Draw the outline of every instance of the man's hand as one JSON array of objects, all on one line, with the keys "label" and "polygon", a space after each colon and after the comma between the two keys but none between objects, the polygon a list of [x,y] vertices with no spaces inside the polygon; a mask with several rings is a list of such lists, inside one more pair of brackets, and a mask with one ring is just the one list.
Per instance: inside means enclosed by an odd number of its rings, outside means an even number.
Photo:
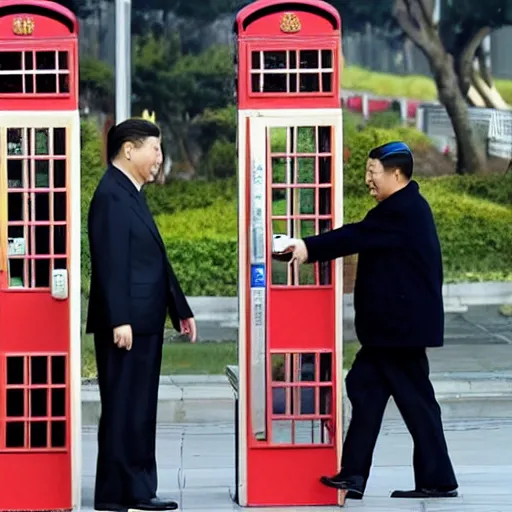
[{"label": "man's hand", "polygon": [[293,249],[293,253],[291,261],[297,261],[300,265],[306,262],[308,258],[308,252],[305,244],[303,240],[297,239],[294,244]]},{"label": "man's hand", "polygon": [[306,262],[308,258],[308,254],[306,246],[303,240],[294,238],[285,239],[286,237],[280,237],[280,240],[274,240],[272,257],[277,260],[287,262],[297,261],[300,265]]},{"label": "man's hand", "polygon": [[195,319],[193,317],[181,320],[180,319],[181,333],[183,335],[188,335],[189,339],[190,339],[191,343],[195,343],[197,334],[196,327]]},{"label": "man's hand", "polygon": [[124,348],[129,351],[132,347],[133,338],[132,333],[132,329],[130,325],[123,325],[114,328],[114,343],[120,348]]}]

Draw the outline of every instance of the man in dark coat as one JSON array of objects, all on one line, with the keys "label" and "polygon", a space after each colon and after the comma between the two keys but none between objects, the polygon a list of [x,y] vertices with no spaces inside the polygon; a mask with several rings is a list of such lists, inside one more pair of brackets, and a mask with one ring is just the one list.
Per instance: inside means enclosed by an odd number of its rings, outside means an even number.
[{"label": "man in dark coat", "polygon": [[331,477],[322,477],[321,481],[327,486],[346,490],[348,498],[359,499],[363,496],[370,471],[374,449],[387,403],[393,397],[414,441],[414,458],[415,489],[410,491],[394,491],[391,496],[407,498],[457,497],[457,483],[449,456],[442,426],[441,414],[430,379],[426,348],[443,346],[444,314],[442,291],[443,275],[441,250],[432,213],[427,201],[420,195],[418,183],[412,181],[413,161],[411,150],[402,142],[393,142],[372,150],[367,161],[366,180],[370,193],[378,202],[363,220],[320,235],[294,241],[288,249],[299,263],[324,261],[359,253],[354,298],[356,332],[362,346],[346,379],[346,391],[352,405],[352,417],[344,444],[340,473]]},{"label": "man in dark coat", "polygon": [[142,189],[143,185],[154,180],[162,162],[159,128],[151,122],[138,119],[130,119],[112,128],[108,135],[108,157],[110,164],[95,192],[89,209],[88,226],[92,270],[87,329],[94,337],[101,402],[101,414],[98,437],[98,455],[94,504],[96,510],[115,511],[130,509],[147,510],[175,510],[178,506],[176,502],[157,498],[157,470],[155,452],[156,420],[164,325],[168,311],[174,327],[195,342],[196,330],[193,315],[166,255],[166,249],[147,205]]}]

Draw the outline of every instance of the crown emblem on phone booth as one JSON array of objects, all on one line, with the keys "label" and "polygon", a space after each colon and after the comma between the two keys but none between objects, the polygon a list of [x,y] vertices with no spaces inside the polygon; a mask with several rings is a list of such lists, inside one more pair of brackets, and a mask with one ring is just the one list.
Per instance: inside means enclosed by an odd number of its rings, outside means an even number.
[{"label": "crown emblem on phone booth", "polygon": [[293,13],[284,13],[281,19],[280,25],[280,29],[284,32],[289,33],[293,33],[298,32],[302,29],[301,24],[299,17]]},{"label": "crown emblem on phone booth", "polygon": [[15,35],[23,36],[28,35],[32,35],[35,28],[35,24],[34,20],[30,17],[16,17],[13,21],[12,26],[12,30]]}]

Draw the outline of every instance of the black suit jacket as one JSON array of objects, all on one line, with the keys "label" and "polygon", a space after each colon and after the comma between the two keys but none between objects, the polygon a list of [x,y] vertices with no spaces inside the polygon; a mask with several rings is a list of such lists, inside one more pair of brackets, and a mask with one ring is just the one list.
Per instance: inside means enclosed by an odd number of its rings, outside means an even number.
[{"label": "black suit jacket", "polygon": [[444,312],[442,291],[443,277],[441,249],[432,213],[427,201],[420,195],[418,183],[411,181],[408,185],[374,207],[361,222],[349,224],[327,233],[304,239],[308,252],[308,262],[323,261],[358,253],[359,257],[354,295],[355,325],[358,338],[362,345],[373,346],[428,347],[442,346],[444,334]]},{"label": "black suit jacket", "polygon": [[180,330],[180,319],[189,318],[193,315],[167,257],[165,247],[145,200],[143,192],[139,192],[126,175],[113,166],[109,166],[95,192],[89,209],[88,230],[91,258],[91,285],[86,329],[88,333],[102,332],[121,325],[130,324],[134,334],[156,334],[162,332],[168,310],[175,330]]}]

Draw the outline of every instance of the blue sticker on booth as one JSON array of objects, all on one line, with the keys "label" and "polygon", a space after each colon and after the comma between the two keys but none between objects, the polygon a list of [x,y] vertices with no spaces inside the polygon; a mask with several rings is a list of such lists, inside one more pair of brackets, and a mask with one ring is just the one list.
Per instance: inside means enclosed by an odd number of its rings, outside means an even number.
[{"label": "blue sticker on booth", "polygon": [[251,267],[251,288],[265,288],[265,265],[261,264],[252,264]]}]

